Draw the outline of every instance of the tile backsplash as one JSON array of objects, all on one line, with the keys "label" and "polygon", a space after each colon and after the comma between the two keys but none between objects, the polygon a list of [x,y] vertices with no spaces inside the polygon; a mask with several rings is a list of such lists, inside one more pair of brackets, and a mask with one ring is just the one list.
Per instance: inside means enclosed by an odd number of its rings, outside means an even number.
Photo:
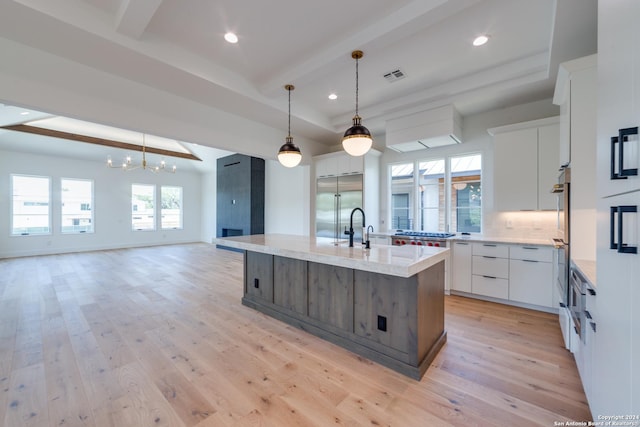
[{"label": "tile backsplash", "polygon": [[485,220],[484,235],[498,237],[519,237],[526,236],[536,238],[549,238],[558,237],[557,220],[557,213],[554,211],[515,211],[511,212],[495,212],[489,215]]}]

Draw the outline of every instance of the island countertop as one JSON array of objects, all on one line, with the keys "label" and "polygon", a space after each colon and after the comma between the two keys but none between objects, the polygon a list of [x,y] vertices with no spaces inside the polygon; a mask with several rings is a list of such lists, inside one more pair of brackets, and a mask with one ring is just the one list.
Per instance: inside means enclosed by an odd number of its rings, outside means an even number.
[{"label": "island countertop", "polygon": [[412,276],[440,262],[449,258],[449,249],[445,248],[422,246],[394,246],[374,244],[370,249],[366,249],[359,241],[354,243],[354,247],[348,247],[348,241],[341,241],[336,245],[333,238],[280,234],[262,234],[217,238],[213,238],[212,243],[232,248],[280,256],[331,265],[407,278]]}]

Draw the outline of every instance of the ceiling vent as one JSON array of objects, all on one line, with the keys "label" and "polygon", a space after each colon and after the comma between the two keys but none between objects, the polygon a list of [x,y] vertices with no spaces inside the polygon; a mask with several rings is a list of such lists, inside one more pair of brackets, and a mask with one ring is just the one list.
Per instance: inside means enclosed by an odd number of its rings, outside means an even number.
[{"label": "ceiling vent", "polygon": [[386,73],[382,76],[390,83],[391,83],[404,78],[406,77],[406,74],[402,71],[400,69],[396,69],[396,70]]},{"label": "ceiling vent", "polygon": [[451,104],[446,106],[424,111],[388,121],[386,123],[386,147],[398,152],[407,152],[461,143],[462,123],[461,116]]}]

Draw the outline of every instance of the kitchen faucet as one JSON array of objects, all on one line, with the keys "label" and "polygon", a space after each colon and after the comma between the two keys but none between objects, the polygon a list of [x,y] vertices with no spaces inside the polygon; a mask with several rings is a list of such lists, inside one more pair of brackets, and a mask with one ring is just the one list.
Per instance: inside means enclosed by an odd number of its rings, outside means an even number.
[{"label": "kitchen faucet", "polygon": [[[354,245],[353,239],[354,237],[353,220],[353,216],[356,211],[360,211],[362,215],[362,224],[364,228],[366,222],[365,217],[365,213],[361,208],[357,207],[352,210],[350,217],[350,226],[349,231],[344,233],[349,235],[349,247],[353,247]],[[363,242],[361,243],[365,244],[365,248],[368,249],[370,248],[370,242],[367,237],[366,243],[364,239],[365,237],[363,234],[362,238]]]},{"label": "kitchen faucet", "polygon": [[[373,225],[369,225],[368,227],[367,225],[366,236],[367,236],[366,241],[368,242],[370,241],[369,236],[369,231],[370,229],[372,233],[374,232],[374,228]],[[367,247],[368,249],[368,246]]]}]

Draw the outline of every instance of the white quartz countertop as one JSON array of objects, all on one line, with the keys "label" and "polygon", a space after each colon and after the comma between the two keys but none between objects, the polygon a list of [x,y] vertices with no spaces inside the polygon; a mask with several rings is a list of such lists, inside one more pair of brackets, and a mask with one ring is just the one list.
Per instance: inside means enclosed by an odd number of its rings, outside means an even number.
[{"label": "white quartz countertop", "polygon": [[449,249],[445,248],[416,246],[396,246],[372,244],[370,249],[365,249],[359,241],[354,243],[354,247],[348,247],[348,240],[340,240],[338,245],[334,245],[334,239],[295,235],[275,234],[263,234],[217,238],[213,238],[212,243],[238,249],[269,254],[354,269],[402,277],[410,277],[434,265],[443,260],[449,260]]},{"label": "white quartz countertop", "polygon": [[597,288],[596,277],[596,262],[591,260],[577,259],[572,259],[573,264],[582,272],[585,277],[589,282],[593,288]]}]

